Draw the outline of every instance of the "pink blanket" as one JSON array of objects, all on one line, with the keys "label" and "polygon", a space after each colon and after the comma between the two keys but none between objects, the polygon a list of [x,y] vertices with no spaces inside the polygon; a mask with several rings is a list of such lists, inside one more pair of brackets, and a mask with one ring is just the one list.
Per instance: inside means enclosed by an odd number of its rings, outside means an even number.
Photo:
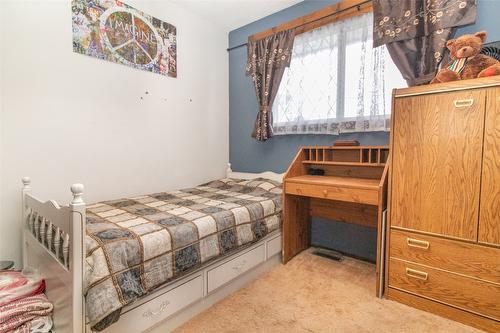
[{"label": "pink blanket", "polygon": [[36,276],[30,274],[26,275],[19,271],[2,271],[0,274],[0,306],[2,306],[28,296],[36,295],[45,292],[45,281]]},{"label": "pink blanket", "polygon": [[53,310],[53,306],[44,294],[37,294],[39,295],[29,296],[7,304],[0,306],[0,333],[6,333],[15,330],[28,333],[33,320],[42,317],[50,316]]}]

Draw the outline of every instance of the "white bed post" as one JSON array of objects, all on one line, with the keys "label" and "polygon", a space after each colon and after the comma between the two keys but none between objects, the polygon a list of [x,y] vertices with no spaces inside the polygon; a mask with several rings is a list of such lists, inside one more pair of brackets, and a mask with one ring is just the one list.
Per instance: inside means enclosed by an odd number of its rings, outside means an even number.
[{"label": "white bed post", "polygon": [[227,163],[226,176],[226,178],[230,178],[233,172],[231,167],[231,163]]},{"label": "white bed post", "polygon": [[85,332],[85,319],[84,310],[83,283],[85,248],[84,242],[85,230],[85,223],[86,219],[85,214],[86,206],[82,198],[84,187],[82,184],[72,184],[71,191],[73,195],[73,199],[70,204],[71,215],[70,228],[70,268],[73,283],[72,290],[73,324],[73,332],[78,333]]},{"label": "white bed post", "polygon": [[26,226],[29,213],[28,208],[26,204],[26,195],[31,193],[32,189],[30,183],[31,185],[31,179],[28,177],[23,177],[22,180],[23,185],[22,192],[22,226],[21,230],[22,244],[22,257],[23,263],[21,267],[26,267],[28,263],[27,256],[26,239],[25,234],[27,226]]}]

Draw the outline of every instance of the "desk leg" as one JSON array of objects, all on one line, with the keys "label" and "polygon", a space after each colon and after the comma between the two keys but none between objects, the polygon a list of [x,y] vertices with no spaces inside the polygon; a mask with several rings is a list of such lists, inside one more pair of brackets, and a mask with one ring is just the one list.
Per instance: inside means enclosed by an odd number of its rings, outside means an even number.
[{"label": "desk leg", "polygon": [[310,225],[309,202],[309,198],[285,194],[284,197],[284,202],[283,209],[284,213],[283,218],[283,253],[282,258],[283,264],[285,264],[298,253],[306,249],[310,246]]}]

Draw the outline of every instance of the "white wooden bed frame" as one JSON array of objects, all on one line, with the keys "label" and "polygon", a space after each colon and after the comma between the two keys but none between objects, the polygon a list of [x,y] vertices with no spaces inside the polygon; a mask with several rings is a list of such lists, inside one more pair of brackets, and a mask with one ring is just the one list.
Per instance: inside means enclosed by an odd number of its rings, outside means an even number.
[{"label": "white wooden bed frame", "polygon": [[[24,176],[22,194],[22,233],[23,265],[38,269],[47,286],[46,294],[54,305],[54,328],[57,333],[71,332],[75,333],[92,332],[86,323],[83,289],[85,251],[84,238],[86,206],[82,197],[84,188],[82,184],[74,184],[70,187],[74,198],[68,206],[60,206],[53,200],[43,201],[32,195],[31,180]],[[145,297],[124,308],[120,320],[102,332],[108,333],[121,332],[139,332],[152,329],[164,333],[172,330],[224,297],[240,288],[264,272],[280,263],[281,245],[281,235],[278,230],[258,242],[230,256],[219,259],[179,279],[173,281]],[[283,175],[272,172],[254,173],[233,172],[229,163],[226,173],[227,178],[251,179],[263,177],[281,182]]]}]

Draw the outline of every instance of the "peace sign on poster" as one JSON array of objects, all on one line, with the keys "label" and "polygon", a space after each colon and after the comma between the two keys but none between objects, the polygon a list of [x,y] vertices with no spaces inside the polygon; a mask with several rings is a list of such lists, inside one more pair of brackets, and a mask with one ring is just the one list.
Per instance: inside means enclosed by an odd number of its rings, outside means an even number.
[{"label": "peace sign on poster", "polygon": [[73,24],[73,48],[75,52],[123,64],[132,67],[164,75],[175,77],[177,73],[176,54],[176,27],[137,10],[119,1],[102,1],[72,0]]}]

